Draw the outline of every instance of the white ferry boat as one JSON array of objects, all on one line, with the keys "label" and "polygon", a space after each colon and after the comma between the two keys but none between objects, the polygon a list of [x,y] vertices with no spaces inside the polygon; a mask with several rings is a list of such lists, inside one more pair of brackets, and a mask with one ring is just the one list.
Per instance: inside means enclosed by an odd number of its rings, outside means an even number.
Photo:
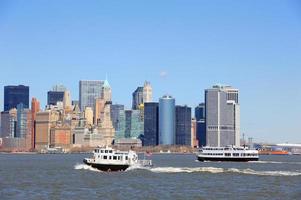
[{"label": "white ferry boat", "polygon": [[202,147],[199,151],[197,155],[197,159],[200,161],[234,161],[243,162],[254,161],[258,161],[259,157],[258,155],[258,151],[253,149],[249,149],[245,147],[225,146],[227,147]]},{"label": "white ferry boat", "polygon": [[152,166],[152,161],[150,160],[140,160],[139,161],[138,156],[135,152],[131,150],[127,151],[121,151],[112,149],[114,148],[108,147],[103,147],[105,148],[98,147],[100,148],[96,148],[93,152],[93,157],[91,158],[86,158],[82,161],[86,164],[92,167],[102,171],[123,171],[127,169],[128,167],[137,165],[140,166]]}]

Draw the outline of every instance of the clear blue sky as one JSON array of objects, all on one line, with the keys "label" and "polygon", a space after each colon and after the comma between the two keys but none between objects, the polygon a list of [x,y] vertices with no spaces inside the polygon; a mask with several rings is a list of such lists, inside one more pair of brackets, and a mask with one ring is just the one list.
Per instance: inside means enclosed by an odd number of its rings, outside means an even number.
[{"label": "clear blue sky", "polygon": [[241,129],[247,136],[251,136],[257,141],[284,142],[301,142],[301,1],[269,0],[237,0],[233,1],[223,0],[194,0],[111,1],[89,0],[90,1],[62,0],[24,1],[0,0],[0,105],[3,110],[3,85],[24,84],[30,86],[30,97],[35,96],[45,105],[47,92],[54,84],[61,83],[70,88],[73,99],[78,99],[78,80],[83,79],[104,79],[107,72],[113,91],[113,101],[129,106],[131,102],[131,94],[137,86],[142,85],[145,79],[152,82],[155,100],[167,92],[176,98],[177,104],[186,104],[193,107],[204,100],[204,90],[216,83],[225,83],[240,89],[241,117]]}]

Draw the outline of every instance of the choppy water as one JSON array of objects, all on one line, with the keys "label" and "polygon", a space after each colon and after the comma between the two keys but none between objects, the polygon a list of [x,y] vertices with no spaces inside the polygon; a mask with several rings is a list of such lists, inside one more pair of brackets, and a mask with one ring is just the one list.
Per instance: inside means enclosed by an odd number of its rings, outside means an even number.
[{"label": "choppy water", "polygon": [[301,156],[261,156],[259,162],[240,163],[210,162],[201,163],[197,161],[194,155],[155,155],[151,156],[154,166],[153,168],[149,168],[133,167],[124,172],[101,172],[81,163],[83,158],[91,155],[78,154],[66,155],[16,155],[0,154],[0,199],[98,199],[301,199]]}]

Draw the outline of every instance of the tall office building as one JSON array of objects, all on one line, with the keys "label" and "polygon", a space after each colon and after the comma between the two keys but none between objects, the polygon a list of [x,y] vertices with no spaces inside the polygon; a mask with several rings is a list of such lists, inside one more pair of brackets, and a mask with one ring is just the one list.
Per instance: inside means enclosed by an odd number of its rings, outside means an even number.
[{"label": "tall office building", "polygon": [[238,102],[238,90],[228,86],[215,85],[213,88],[205,90],[205,97],[206,131],[206,144],[209,146],[220,146],[233,145],[240,146],[240,110]]},{"label": "tall office building", "polygon": [[118,126],[118,122],[120,121],[119,116],[120,118],[120,111],[123,111],[124,109],[124,105],[118,104],[112,104],[111,107],[111,118],[113,125],[113,126],[117,132]]},{"label": "tall office building", "polygon": [[147,146],[155,146],[159,144],[159,103],[153,102],[148,102],[144,104],[144,145]]},{"label": "tall office building", "polygon": [[106,103],[105,100],[99,97],[100,98],[96,98],[95,102],[94,115],[94,124],[97,125],[99,124],[102,119],[103,121],[103,116],[105,104]]},{"label": "tall office building", "polygon": [[35,127],[36,115],[40,110],[40,103],[36,98],[32,98],[31,105],[31,118],[32,122],[31,139],[31,149],[34,149],[35,147],[35,137],[36,129]]},{"label": "tall office building", "polygon": [[25,109],[23,103],[21,103],[17,105],[17,128],[16,137],[20,138],[24,138],[28,135],[31,135],[31,112],[29,109]]},{"label": "tall office building", "polygon": [[63,92],[67,90],[65,86],[60,84],[56,85],[55,84],[52,88],[52,91],[61,92]]},{"label": "tall office building", "polygon": [[175,110],[176,116],[176,145],[182,145],[191,146],[191,108],[187,106],[176,106],[176,112]]},{"label": "tall office building", "polygon": [[48,91],[47,94],[47,105],[57,105],[57,102],[63,102],[64,96],[64,91]]},{"label": "tall office building", "polygon": [[205,112],[205,103],[200,103],[195,109],[196,128],[196,133],[198,142],[198,146],[200,147],[202,146],[206,146],[206,125],[205,121],[206,117]]},{"label": "tall office building", "polygon": [[164,145],[174,145],[175,143],[175,99],[168,95],[166,95],[159,99],[159,144]]},{"label": "tall office building", "polygon": [[66,90],[65,92],[64,90],[63,103],[63,108],[68,111],[71,111],[72,107],[71,102],[71,98],[70,91]]},{"label": "tall office building", "polygon": [[137,89],[133,92],[132,97],[132,109],[134,110],[138,110],[140,105],[143,104],[143,87],[137,87]]},{"label": "tall office building", "polygon": [[93,124],[93,111],[91,107],[86,107],[84,112],[84,116],[86,120],[87,125],[88,125],[92,126]]},{"label": "tall office building", "polygon": [[5,86],[4,89],[4,111],[8,111],[13,108],[16,108],[18,104],[23,103],[24,107],[25,108],[29,108],[29,86],[19,85],[17,86]]},{"label": "tall office building", "polygon": [[94,81],[90,80],[81,80],[79,83],[79,102],[80,110],[83,111],[84,111],[85,107],[90,107],[94,109],[95,109],[95,99],[101,97],[102,92],[102,88],[104,83],[103,81],[97,81],[99,80]]},{"label": "tall office building", "polygon": [[143,103],[152,102],[152,88],[150,82],[146,81],[145,81],[143,89]]},{"label": "tall office building", "polygon": [[125,137],[135,139],[142,138],[143,134],[143,122],[141,118],[141,115],[139,110],[126,110],[125,113]]}]

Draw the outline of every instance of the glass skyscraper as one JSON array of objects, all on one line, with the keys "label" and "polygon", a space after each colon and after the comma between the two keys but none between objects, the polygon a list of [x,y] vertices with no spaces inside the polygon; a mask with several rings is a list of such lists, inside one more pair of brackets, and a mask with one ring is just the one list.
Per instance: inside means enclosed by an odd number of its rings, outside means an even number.
[{"label": "glass skyscraper", "polygon": [[4,89],[4,111],[8,111],[13,108],[17,108],[17,105],[23,102],[24,108],[29,108],[29,88],[28,86],[20,85],[18,86],[5,86]]},{"label": "glass skyscraper", "polygon": [[133,92],[132,97],[132,108],[133,110],[137,110],[139,109],[139,105],[143,103],[143,87],[139,87]]},{"label": "glass skyscraper", "polygon": [[195,109],[196,127],[196,133],[198,142],[198,146],[206,146],[206,129],[205,116],[206,118],[205,111],[205,103],[200,103]]},{"label": "glass skyscraper", "polygon": [[58,101],[59,102],[63,102],[64,94],[64,92],[60,91],[48,91],[47,96],[47,105],[56,105]]},{"label": "glass skyscraper", "polygon": [[83,111],[84,111],[85,107],[89,107],[93,108],[94,111],[95,107],[95,103],[96,99],[97,98],[101,97],[103,84],[104,84],[104,81],[100,81],[98,80],[94,81],[90,80],[81,80],[79,83],[79,102],[80,110]]},{"label": "glass skyscraper", "polygon": [[175,143],[175,99],[168,95],[166,95],[159,99],[159,144],[162,145],[174,145]]},{"label": "glass skyscraper", "polygon": [[147,146],[155,146],[159,144],[159,103],[151,102],[147,103],[144,103],[144,145]]},{"label": "glass skyscraper", "polygon": [[191,146],[191,108],[187,106],[176,106],[176,145],[182,145]]}]

